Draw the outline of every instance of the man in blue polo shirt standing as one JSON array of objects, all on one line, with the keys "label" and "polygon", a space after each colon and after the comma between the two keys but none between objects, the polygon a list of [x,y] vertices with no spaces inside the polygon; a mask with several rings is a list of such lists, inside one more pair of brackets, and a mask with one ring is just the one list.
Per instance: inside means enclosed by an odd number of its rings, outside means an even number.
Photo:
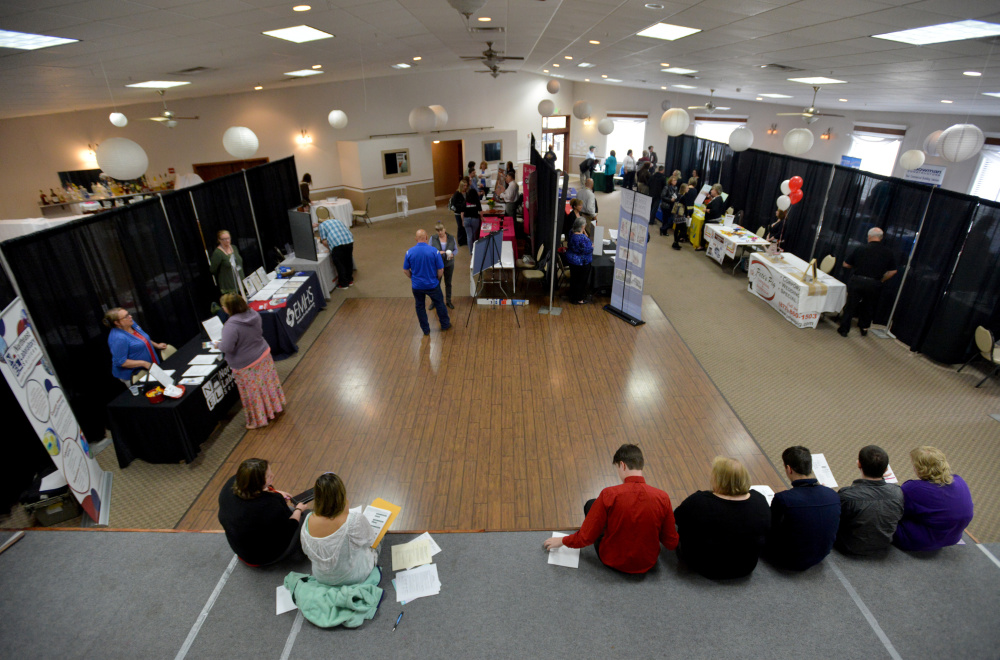
[{"label": "man in blue polo shirt standing", "polygon": [[430,335],[430,328],[425,308],[425,295],[430,298],[437,312],[442,332],[451,329],[450,319],[440,288],[440,280],[443,274],[444,264],[439,252],[428,244],[428,234],[422,228],[416,231],[416,245],[407,251],[404,261],[404,272],[411,281],[417,316],[424,335]]}]

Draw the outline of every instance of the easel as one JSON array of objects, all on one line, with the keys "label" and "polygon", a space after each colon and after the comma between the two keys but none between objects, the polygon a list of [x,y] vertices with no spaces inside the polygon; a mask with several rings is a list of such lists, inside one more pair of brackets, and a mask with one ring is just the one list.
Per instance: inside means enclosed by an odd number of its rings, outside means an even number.
[{"label": "easel", "polygon": [[[504,299],[510,299],[503,286],[502,275],[498,278],[492,277],[488,280],[484,280],[484,272],[488,269],[496,270],[501,264],[503,226],[501,222],[500,228],[474,242],[473,247],[473,268],[476,278],[476,289],[473,297],[478,299],[483,289],[483,284],[497,284]],[[472,311],[478,305],[471,305],[468,314],[466,327],[470,324]],[[519,329],[520,325],[515,306],[510,304]],[[482,259],[477,259],[478,254],[481,250],[483,255]]]}]

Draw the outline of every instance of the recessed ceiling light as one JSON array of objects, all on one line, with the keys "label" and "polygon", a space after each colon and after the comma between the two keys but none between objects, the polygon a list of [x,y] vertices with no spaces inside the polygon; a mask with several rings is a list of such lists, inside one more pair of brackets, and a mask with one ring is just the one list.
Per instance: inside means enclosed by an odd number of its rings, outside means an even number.
[{"label": "recessed ceiling light", "polygon": [[979,77],[983,74],[982,73],[977,71],[965,71],[962,75],[973,77]]},{"label": "recessed ceiling light", "polygon": [[660,63],[660,66],[665,68],[670,67],[670,64],[668,63]]},{"label": "recessed ceiling light", "polygon": [[552,77],[559,78],[565,78],[565,76],[558,74],[552,74]]},{"label": "recessed ceiling light", "polygon": [[609,77],[605,74],[601,74],[603,75],[601,77],[605,79]]},{"label": "recessed ceiling light", "polygon": [[323,74],[324,73],[322,70],[310,69],[304,69],[290,72],[286,72],[284,75],[296,77],[304,77]]},{"label": "recessed ceiling light", "polygon": [[544,74],[545,73],[549,73],[549,69],[543,69]]},{"label": "recessed ceiling light", "polygon": [[592,68],[596,66],[597,65],[590,63],[586,62],[582,62],[577,65],[577,66],[581,68]]},{"label": "recessed ceiling light", "polygon": [[263,89],[263,87],[259,85],[258,85],[254,87],[255,88],[253,89],[258,91]]},{"label": "recessed ceiling light", "polygon": [[941,100],[941,103],[950,104],[954,103],[953,102],[952,100]]},{"label": "recessed ceiling light", "polygon": [[760,97],[756,97],[755,101],[761,101],[764,100]]},{"label": "recessed ceiling light", "polygon": [[415,61],[421,61],[422,59],[422,57],[420,56],[416,56],[412,58],[414,62]]},{"label": "recessed ceiling light", "polygon": [[661,4],[657,3],[646,3],[645,6],[647,8],[657,10],[661,10],[665,7]]},{"label": "recessed ceiling light", "polygon": [[590,82],[590,79],[589,78],[585,78],[584,81],[586,82]]},{"label": "recessed ceiling light", "polygon": [[24,50],[34,50],[76,42],[79,40],[5,30],[0,30],[0,47],[10,48]]},{"label": "recessed ceiling light", "polygon": [[556,63],[553,63],[552,66],[558,68],[560,67],[560,64]]},{"label": "recessed ceiling light", "polygon": [[138,83],[127,84],[126,87],[139,88],[164,89],[191,84],[189,81],[158,81],[152,80]]},{"label": "recessed ceiling light", "polygon": [[433,143],[435,144],[439,144],[440,142],[440,140],[434,140]]},{"label": "recessed ceiling light", "polygon": [[589,43],[595,45],[600,45],[601,42],[598,40],[590,40]]},{"label": "recessed ceiling light", "polygon": [[895,32],[873,35],[874,38],[889,40],[916,45],[923,45],[953,41],[988,37],[1000,34],[1000,24],[971,20],[964,20],[956,22],[933,25]]},{"label": "recessed ceiling light", "polygon": [[608,78],[605,80],[608,82],[622,82],[622,79]]},{"label": "recessed ceiling light", "polygon": [[311,66],[314,69],[321,69],[322,67],[323,66],[319,64]]},{"label": "recessed ceiling light", "polygon": [[488,17],[479,17],[478,20],[480,22],[490,22],[492,18]]},{"label": "recessed ceiling light", "polygon": [[297,5],[293,7],[293,11],[299,12],[303,12],[311,10],[311,6],[302,4],[304,5]]},{"label": "recessed ceiling light", "polygon": [[763,93],[759,96],[767,98],[793,98],[789,95],[779,94],[775,93]]},{"label": "recessed ceiling light", "polygon": [[302,43],[329,38],[331,38],[335,35],[304,25],[301,25],[282,29],[264,31],[262,34],[296,43]]},{"label": "recessed ceiling light", "polygon": [[399,63],[391,65],[392,68],[401,69],[406,69],[411,68],[411,65],[406,63]]},{"label": "recessed ceiling light", "polygon": [[846,83],[846,81],[823,77],[807,77],[805,78],[790,78],[789,81],[802,83],[812,85],[825,85]]},{"label": "recessed ceiling light", "polygon": [[678,67],[671,67],[667,68],[661,69],[662,72],[666,72],[681,75],[687,75],[697,73],[697,70],[692,70],[684,68]]},{"label": "recessed ceiling light", "polygon": [[637,33],[637,36],[641,36],[646,37],[672,41],[700,32],[700,29],[691,28],[663,23],[657,23]]},{"label": "recessed ceiling light", "polygon": [[665,90],[668,88],[665,86],[661,86],[660,88],[661,90]]},{"label": "recessed ceiling light", "polygon": [[680,85],[674,85],[675,88],[690,89],[697,89],[697,87],[688,85],[678,84]]},{"label": "recessed ceiling light", "polygon": [[573,58],[574,57],[568,55],[563,57],[567,60],[573,60]]},{"label": "recessed ceiling light", "polygon": [[844,98],[841,98],[837,100],[840,102],[848,102],[848,99]]},{"label": "recessed ceiling light", "polygon": [[983,95],[1000,98],[1000,92],[984,92]]}]

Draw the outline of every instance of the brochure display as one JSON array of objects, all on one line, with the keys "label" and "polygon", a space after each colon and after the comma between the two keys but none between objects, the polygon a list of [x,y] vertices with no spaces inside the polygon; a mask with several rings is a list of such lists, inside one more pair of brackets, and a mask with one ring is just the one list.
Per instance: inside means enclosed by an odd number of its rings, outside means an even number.
[{"label": "brochure display", "polygon": [[3,358],[0,369],[43,445],[57,467],[62,472],[71,491],[93,521],[107,524],[106,506],[102,510],[102,503],[108,503],[110,475],[102,470],[95,459],[64,394],[59,382],[45,360],[38,340],[31,326],[22,299],[15,298],[0,317],[0,348]]},{"label": "brochure display", "polygon": [[648,229],[653,202],[652,197],[622,188],[621,193],[621,201],[611,301],[604,309],[633,325],[639,325],[643,323],[641,316]]}]

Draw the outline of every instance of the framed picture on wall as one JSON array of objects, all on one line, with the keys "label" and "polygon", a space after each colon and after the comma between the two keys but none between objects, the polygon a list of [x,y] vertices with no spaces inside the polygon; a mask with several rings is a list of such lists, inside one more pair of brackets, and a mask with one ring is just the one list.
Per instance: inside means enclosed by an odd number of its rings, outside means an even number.
[{"label": "framed picture on wall", "polygon": [[409,149],[392,150],[382,151],[383,178],[389,178],[409,175],[410,166],[409,161]]},{"label": "framed picture on wall", "polygon": [[495,141],[485,141],[482,143],[483,149],[483,160],[489,162],[494,162],[502,160],[502,141],[497,140]]}]

